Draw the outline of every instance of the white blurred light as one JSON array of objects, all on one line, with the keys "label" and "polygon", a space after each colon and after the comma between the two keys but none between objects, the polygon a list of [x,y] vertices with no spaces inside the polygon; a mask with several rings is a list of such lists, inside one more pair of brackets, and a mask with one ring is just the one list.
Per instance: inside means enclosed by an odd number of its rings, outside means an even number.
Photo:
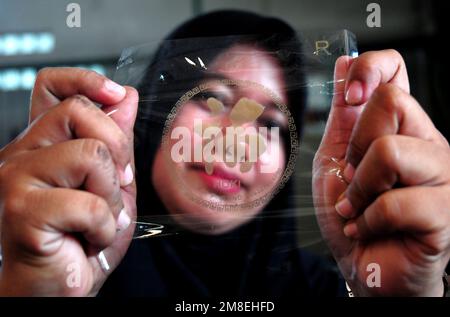
[{"label": "white blurred light", "polygon": [[55,40],[53,35],[49,33],[42,33],[41,35],[40,33],[39,39],[38,52],[41,53],[47,53],[51,52],[54,48]]},{"label": "white blurred light", "polygon": [[102,75],[106,75],[106,71],[104,67],[103,66],[98,64],[95,64],[90,66],[90,69]]},{"label": "white blurred light", "polygon": [[3,54],[6,55],[14,55],[18,53],[20,44],[20,40],[18,36],[13,34],[7,34],[4,36],[3,43]]},{"label": "white blurred light", "polygon": [[21,76],[21,88],[25,90],[30,90],[33,88],[37,73],[37,72],[35,69],[31,68],[27,68],[23,70]]},{"label": "white blurred light", "polygon": [[44,54],[47,54],[54,50],[55,46],[55,39],[53,34],[47,32],[41,33],[29,33],[17,34],[11,33],[0,35],[0,55],[4,55],[8,56],[15,55]]},{"label": "white blurred light", "polygon": [[23,34],[22,39],[21,52],[24,54],[31,54],[35,51],[38,44],[38,41],[37,36],[31,33],[25,33],[27,34]]},{"label": "white blurred light", "polygon": [[21,75],[19,71],[15,69],[9,69],[11,70],[6,70],[3,74],[2,83],[3,89],[7,91],[10,90],[16,90],[20,87],[21,81]]},{"label": "white blurred light", "polygon": [[77,65],[74,67],[81,68],[91,70],[96,72],[102,75],[106,75],[106,71],[105,67],[99,64],[95,64],[89,65],[79,64],[81,65]]},{"label": "white blurred light", "polygon": [[[21,69],[6,69],[0,70],[0,91],[28,90],[31,90],[33,87],[36,79],[37,73],[37,69],[32,67],[28,67]],[[106,74],[106,70],[104,66],[99,64],[94,64],[90,65],[79,65],[75,67],[78,67],[92,70],[100,74],[104,75]]]}]

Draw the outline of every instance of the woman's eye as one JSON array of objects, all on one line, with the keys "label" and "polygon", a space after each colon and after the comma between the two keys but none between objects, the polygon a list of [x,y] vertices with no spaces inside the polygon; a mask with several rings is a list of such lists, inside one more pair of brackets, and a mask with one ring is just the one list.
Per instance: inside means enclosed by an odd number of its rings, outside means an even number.
[{"label": "woman's eye", "polygon": [[224,97],[220,94],[215,92],[207,91],[203,91],[201,92],[200,92],[193,97],[193,99],[201,100],[206,102],[209,98],[214,98],[221,101],[222,102],[224,102]]},{"label": "woman's eye", "polygon": [[277,127],[281,130],[283,127],[282,123],[275,119],[271,118],[259,118],[258,120],[259,124],[261,127],[265,127],[269,129]]},{"label": "woman's eye", "polygon": [[[224,95],[219,93],[208,91],[204,91],[195,95],[192,99],[196,101],[199,106],[208,111],[210,111],[215,112],[211,108],[211,104],[209,104],[212,99],[215,100],[214,106],[215,104],[219,105],[220,104],[222,109],[224,107],[226,103]],[[218,107],[214,107],[214,109],[216,108]]]}]

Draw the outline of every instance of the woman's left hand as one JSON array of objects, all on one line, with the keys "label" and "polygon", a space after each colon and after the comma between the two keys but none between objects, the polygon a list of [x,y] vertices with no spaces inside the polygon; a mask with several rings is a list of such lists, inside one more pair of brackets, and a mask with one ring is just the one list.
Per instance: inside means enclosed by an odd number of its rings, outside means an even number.
[{"label": "woman's left hand", "polygon": [[[313,175],[313,192],[319,225],[344,276],[356,295],[369,296],[379,295],[386,296],[443,296],[442,276],[450,257],[450,149],[447,141],[436,128],[418,103],[409,93],[409,84],[405,65],[400,54],[392,50],[365,53],[355,59],[343,56],[336,62],[335,79],[345,79],[345,83],[338,83],[324,137],[314,160]],[[339,94],[343,89],[346,94]]]}]

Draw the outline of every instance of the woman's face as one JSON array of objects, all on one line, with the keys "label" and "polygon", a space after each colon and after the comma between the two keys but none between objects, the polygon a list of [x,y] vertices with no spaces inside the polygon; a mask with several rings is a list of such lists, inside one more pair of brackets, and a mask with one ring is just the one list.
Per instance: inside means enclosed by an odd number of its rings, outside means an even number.
[{"label": "woman's face", "polygon": [[[152,181],[160,198],[174,219],[182,225],[193,231],[210,234],[219,234],[231,230],[248,221],[261,211],[268,202],[267,196],[276,188],[284,171],[286,160],[281,130],[287,129],[288,120],[274,102],[268,91],[277,96],[282,103],[286,103],[282,73],[277,61],[265,51],[244,45],[236,45],[218,55],[212,63],[206,66],[209,73],[214,74],[213,79],[205,79],[200,86],[207,87],[180,106],[170,130],[165,137],[168,142],[157,151],[152,171]],[[234,85],[220,80],[225,79],[240,82]]]}]

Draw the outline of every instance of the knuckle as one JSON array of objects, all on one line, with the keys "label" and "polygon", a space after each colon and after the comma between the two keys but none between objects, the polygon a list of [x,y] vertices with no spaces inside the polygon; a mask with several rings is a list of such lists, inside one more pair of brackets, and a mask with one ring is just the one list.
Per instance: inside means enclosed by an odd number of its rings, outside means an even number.
[{"label": "knuckle", "polygon": [[7,224],[9,220],[13,220],[17,218],[21,213],[24,209],[25,201],[21,198],[22,196],[15,193],[16,194],[11,194],[5,195],[7,196],[2,199],[3,209],[3,222],[4,220]]},{"label": "knuckle", "polygon": [[84,108],[88,108],[92,109],[97,107],[86,97],[82,95],[78,94],[67,98],[64,103],[65,110],[70,113],[77,113],[82,109]]},{"label": "knuckle", "polygon": [[9,159],[5,160],[7,161],[0,162],[0,193],[9,192],[16,187],[13,185],[18,184],[19,174],[23,169],[22,162],[23,162],[19,156]]},{"label": "knuckle", "polygon": [[379,59],[384,57],[385,56],[392,60],[396,60],[401,62],[402,63],[403,62],[403,58],[402,56],[397,50],[393,49],[384,49],[386,50],[376,51],[371,51],[365,52],[359,56],[357,60],[355,61],[358,62],[359,60],[359,64],[363,65],[366,67],[373,69],[378,69]]},{"label": "knuckle", "polygon": [[89,199],[87,203],[87,208],[89,212],[90,219],[90,223],[94,225],[95,226],[101,225],[107,222],[108,221],[109,213],[109,209],[108,205],[105,200],[97,196],[94,197]]},{"label": "knuckle", "polygon": [[126,87],[128,91],[129,98],[133,99],[131,100],[137,102],[139,98],[139,94],[137,90],[133,87],[129,86]]},{"label": "knuckle", "polygon": [[98,73],[95,72],[91,70],[83,69],[79,69],[80,73],[80,75],[81,79],[87,81],[87,82],[93,80],[98,79],[99,77]]},{"label": "knuckle", "polygon": [[365,188],[364,184],[357,179],[355,179],[355,180],[351,182],[348,188],[348,198],[356,209],[361,209],[366,206],[363,206],[364,202],[367,202],[368,198],[367,195],[368,191]]},{"label": "knuckle", "polygon": [[389,225],[393,225],[396,218],[396,214],[400,211],[397,201],[395,198],[395,196],[389,193],[385,193],[377,198],[375,201],[377,216],[382,224]]},{"label": "knuckle", "polygon": [[19,177],[18,172],[22,170],[21,165],[17,160],[8,160],[0,163],[0,216],[5,220],[14,219],[24,211],[26,211],[27,197],[28,190],[26,185],[22,182],[18,181]]},{"label": "knuckle", "polygon": [[116,231],[115,221],[114,220],[110,209],[106,201],[100,197],[96,196],[98,197],[91,198],[88,203],[89,217],[89,222],[96,231],[102,231],[102,241],[97,241],[101,246],[105,247],[112,243],[114,239]]},{"label": "knuckle", "polygon": [[51,67],[44,67],[38,71],[37,76],[36,74],[35,86],[39,86],[48,76],[53,70]]},{"label": "knuckle", "polygon": [[430,253],[437,255],[438,254],[442,254],[443,251],[449,250],[450,246],[449,247],[450,233],[448,230],[440,230],[439,233],[433,236],[430,242]]},{"label": "knuckle", "polygon": [[83,69],[79,69],[80,73],[79,77],[81,81],[85,83],[89,83],[92,87],[92,88],[97,87],[102,87],[108,80],[107,78],[95,72],[95,71]]},{"label": "knuckle", "polygon": [[14,171],[17,167],[15,163],[13,161],[9,160],[7,161],[0,162],[0,188],[4,188],[4,187],[9,180],[13,179],[15,178],[9,177],[13,175],[14,175]]},{"label": "knuckle", "polygon": [[375,154],[377,159],[380,163],[381,166],[390,170],[397,171],[398,169],[400,159],[399,146],[396,137],[392,135],[385,135],[375,140],[371,146],[372,147],[371,151]]},{"label": "knuckle", "polygon": [[95,139],[83,139],[82,142],[81,147],[81,151],[86,157],[94,159],[94,161],[99,161],[104,164],[107,163],[111,162],[111,157],[110,152],[106,144],[103,142],[99,140]]},{"label": "knuckle", "polygon": [[403,97],[404,92],[400,88],[393,84],[387,83],[382,84],[375,89],[372,99],[374,100],[377,106],[388,113],[393,113],[397,112],[399,108],[403,105],[404,95]]},{"label": "knuckle", "polygon": [[46,255],[47,253],[47,248],[43,242],[42,235],[38,233],[33,230],[28,229],[23,231],[19,233],[21,234],[17,234],[17,232],[12,233],[13,237],[12,242],[17,249],[22,251],[29,252],[33,254]]},{"label": "knuckle", "polygon": [[403,62],[403,58],[401,54],[395,49],[386,49],[385,52],[389,54],[389,56],[393,59],[398,60]]},{"label": "knuckle", "polygon": [[[355,62],[362,63],[373,58],[374,57],[378,54],[377,51],[368,51],[359,55]],[[370,64],[372,63],[367,63]]]},{"label": "knuckle", "polygon": [[380,52],[374,51],[370,51],[362,54],[355,60],[355,69],[362,71],[360,72],[365,72],[369,71],[370,72],[374,70],[378,71],[379,69],[378,63],[377,61],[379,53]]},{"label": "knuckle", "polygon": [[117,126],[114,130],[114,137],[108,137],[106,140],[109,146],[110,146],[111,154],[116,162],[121,163],[126,163],[125,160],[129,160],[129,156],[132,150],[132,143],[130,138]]}]

